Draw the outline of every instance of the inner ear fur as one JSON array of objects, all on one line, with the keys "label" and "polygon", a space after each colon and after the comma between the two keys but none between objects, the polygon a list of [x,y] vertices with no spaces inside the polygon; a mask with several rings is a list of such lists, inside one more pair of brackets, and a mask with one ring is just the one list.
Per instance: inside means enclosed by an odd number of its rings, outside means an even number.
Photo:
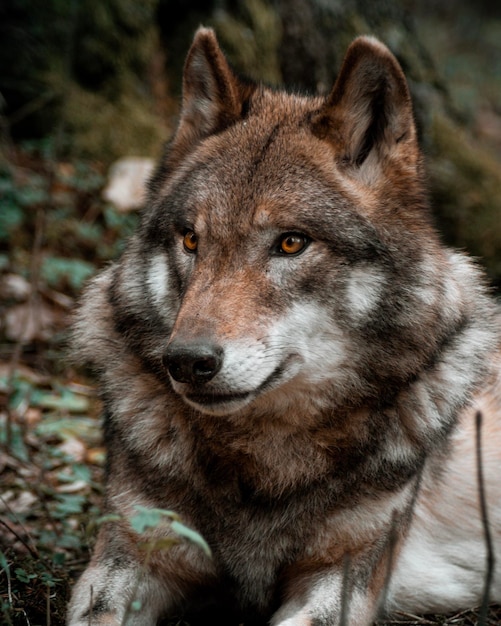
[{"label": "inner ear fur", "polygon": [[183,93],[180,120],[175,140],[186,147],[212,134],[225,129],[243,116],[247,101],[255,87],[251,82],[245,83],[235,76],[219,46],[215,33],[212,29],[200,27],[197,31],[185,62],[183,78]]},{"label": "inner ear fur", "polygon": [[315,135],[332,143],[339,162],[347,166],[360,167],[375,149],[378,159],[389,154],[402,142],[416,143],[416,133],[411,100],[406,80],[402,70],[396,59],[386,46],[373,37],[364,36],[354,40],[347,52],[337,79],[333,88],[322,107],[311,117],[311,128]]}]

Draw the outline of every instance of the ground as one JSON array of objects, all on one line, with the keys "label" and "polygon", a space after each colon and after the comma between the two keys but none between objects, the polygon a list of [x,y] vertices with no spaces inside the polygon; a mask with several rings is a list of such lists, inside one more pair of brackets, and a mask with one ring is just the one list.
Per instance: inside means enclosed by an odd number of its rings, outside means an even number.
[{"label": "ground", "polygon": [[63,624],[70,583],[87,562],[93,530],[88,521],[99,518],[104,451],[101,445],[99,422],[99,403],[90,379],[70,365],[67,332],[71,309],[82,282],[106,260],[119,253],[119,247],[137,219],[136,215],[120,215],[102,201],[100,195],[104,180],[100,167],[81,162],[57,162],[52,156],[53,144],[44,142],[11,149],[0,169],[0,194],[2,198],[0,217],[0,440],[0,624]]}]

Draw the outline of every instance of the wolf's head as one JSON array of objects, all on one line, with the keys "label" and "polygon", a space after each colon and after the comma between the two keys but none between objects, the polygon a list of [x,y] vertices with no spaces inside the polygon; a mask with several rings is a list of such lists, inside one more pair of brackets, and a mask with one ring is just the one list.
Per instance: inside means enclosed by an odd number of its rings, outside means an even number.
[{"label": "wolf's head", "polygon": [[350,46],[334,87],[326,98],[301,96],[273,90],[238,79],[231,70],[210,29],[198,30],[185,64],[183,102],[179,126],[150,185],[149,201],[140,231],[114,272],[111,294],[115,325],[132,350],[168,381],[189,405],[208,414],[231,414],[249,406],[289,410],[292,405],[341,407],[381,401],[436,361],[451,335],[465,320],[460,306],[463,263],[440,246],[429,220],[410,96],[401,68],[387,48],[372,37],[359,38]]}]

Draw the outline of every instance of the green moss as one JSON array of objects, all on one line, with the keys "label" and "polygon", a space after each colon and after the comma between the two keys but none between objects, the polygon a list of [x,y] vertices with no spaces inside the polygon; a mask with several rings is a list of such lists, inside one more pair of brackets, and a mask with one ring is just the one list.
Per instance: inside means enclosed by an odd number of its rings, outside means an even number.
[{"label": "green moss", "polygon": [[154,113],[150,102],[132,93],[132,89],[118,93],[116,99],[112,101],[103,93],[92,93],[74,84],[68,94],[64,106],[64,115],[67,130],[72,138],[72,145],[68,151],[84,157],[97,157],[101,160],[109,162],[125,154],[144,155],[158,154],[168,134],[168,129],[161,119]]},{"label": "green moss", "polygon": [[436,114],[433,119],[432,132],[434,151],[429,160],[429,170],[433,203],[436,208],[438,221],[447,241],[457,246],[466,248],[469,252],[478,257],[486,267],[492,279],[499,283],[501,279],[501,174],[498,160],[485,148],[475,142],[472,136],[441,114]]},{"label": "green moss", "polygon": [[232,15],[225,11],[219,11],[215,13],[214,24],[219,38],[230,60],[242,73],[251,78],[273,85],[279,85],[282,81],[278,51],[282,37],[280,20],[274,8],[262,0],[243,0],[241,15]]}]

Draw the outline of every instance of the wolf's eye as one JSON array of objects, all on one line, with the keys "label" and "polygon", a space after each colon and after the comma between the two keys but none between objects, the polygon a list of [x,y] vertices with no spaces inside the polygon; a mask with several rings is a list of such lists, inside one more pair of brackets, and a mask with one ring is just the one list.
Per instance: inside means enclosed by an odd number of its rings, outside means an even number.
[{"label": "wolf's eye", "polygon": [[198,240],[197,236],[194,231],[188,230],[184,235],[183,239],[183,243],[185,250],[191,253],[195,252],[197,250]]},{"label": "wolf's eye", "polygon": [[307,236],[300,233],[285,233],[279,241],[278,250],[279,253],[289,255],[296,255],[303,251],[307,246],[311,240]]}]

